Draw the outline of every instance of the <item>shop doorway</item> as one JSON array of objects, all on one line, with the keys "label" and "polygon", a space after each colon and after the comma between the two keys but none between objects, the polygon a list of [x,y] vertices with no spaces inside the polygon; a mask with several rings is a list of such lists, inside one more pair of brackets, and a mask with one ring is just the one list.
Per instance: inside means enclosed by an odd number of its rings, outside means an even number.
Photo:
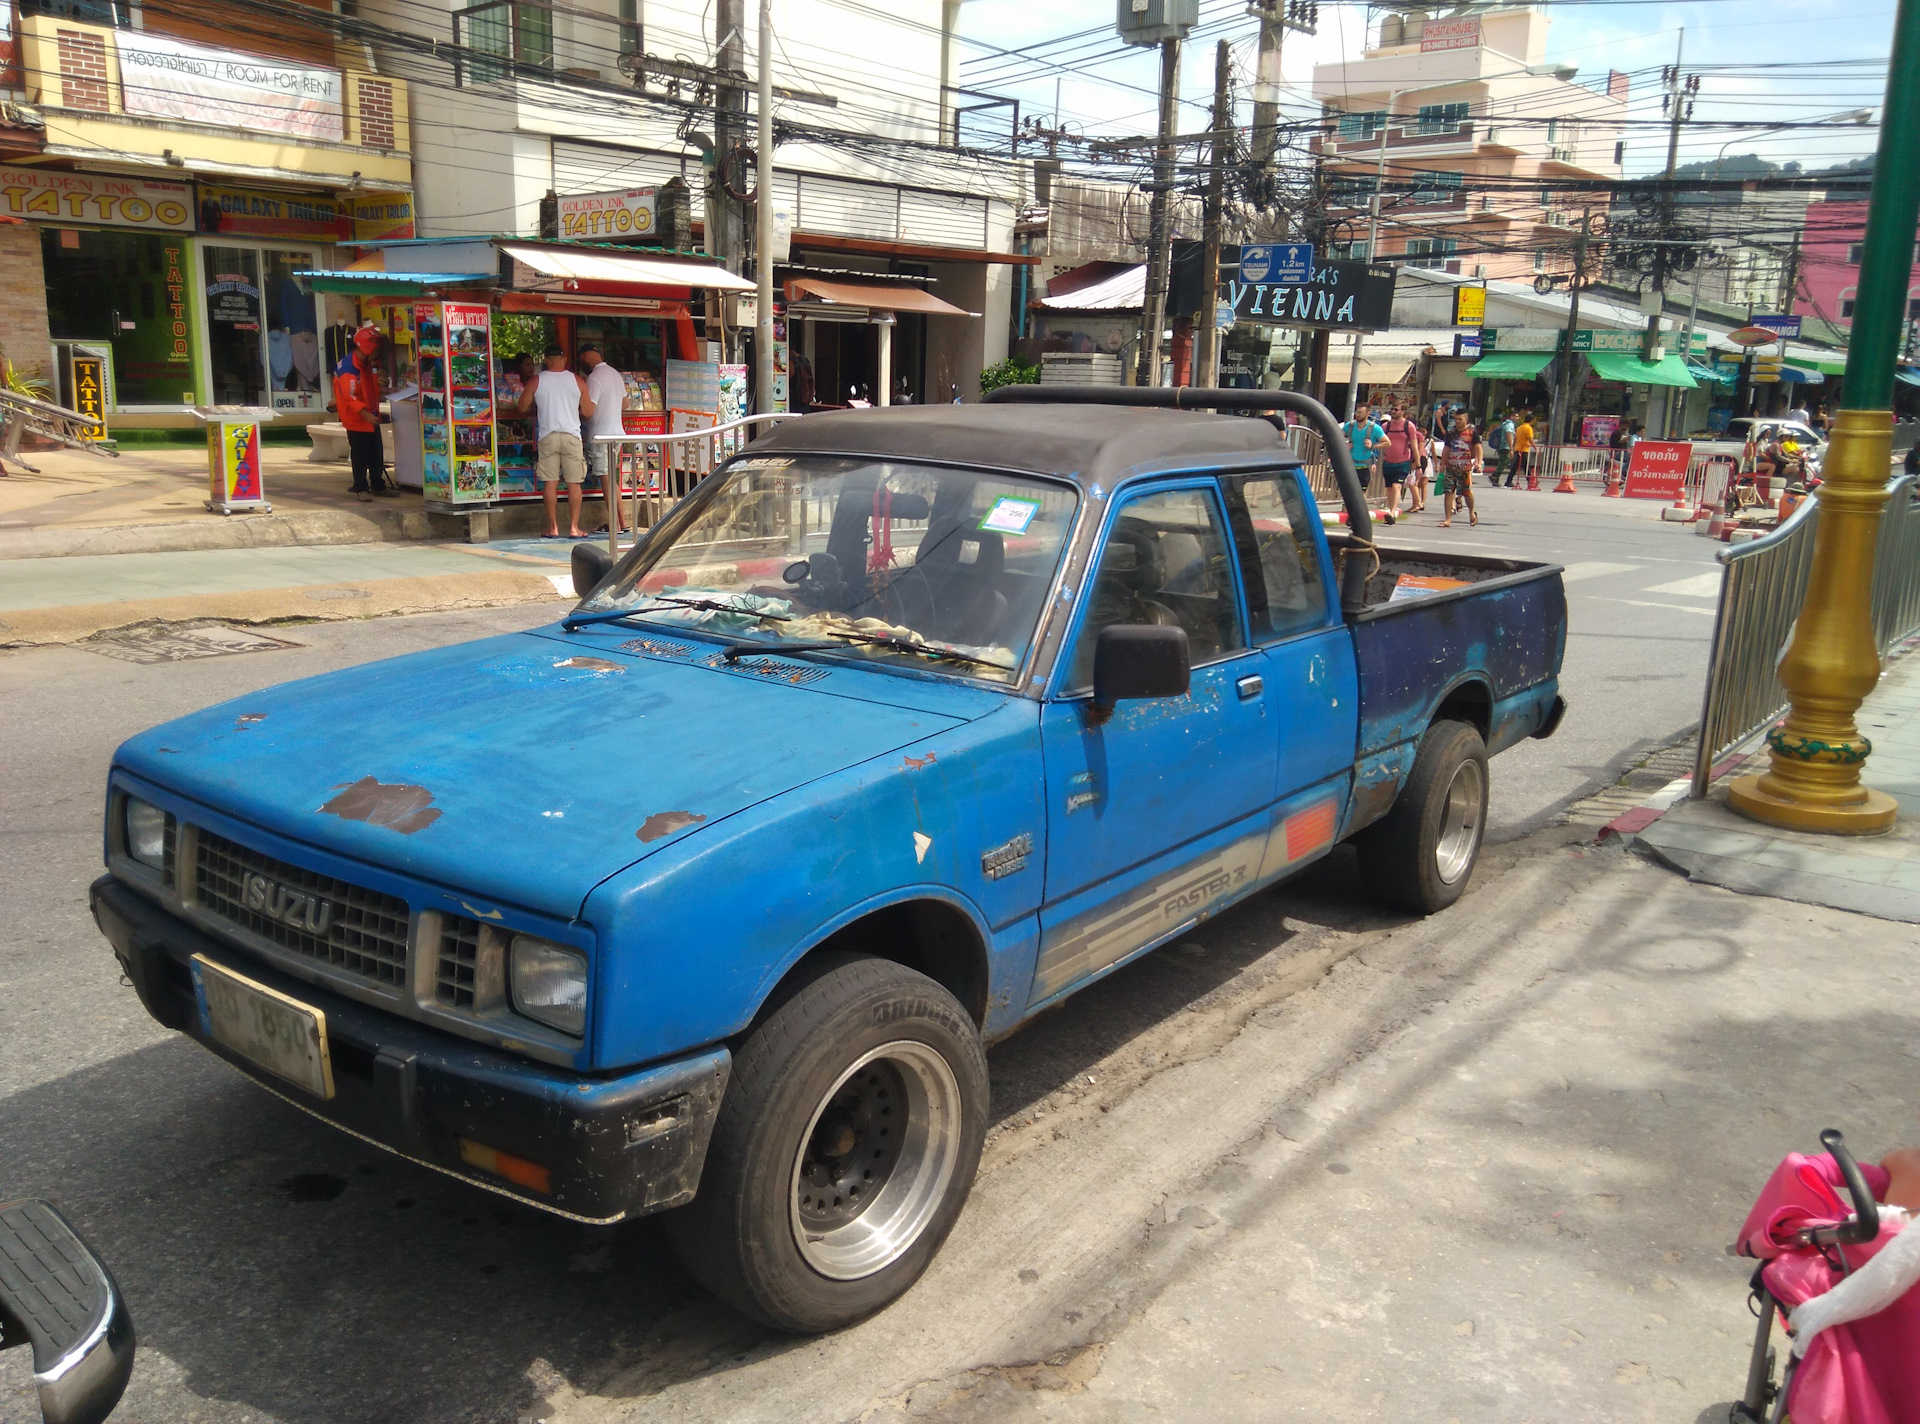
[{"label": "shop doorway", "polygon": [[124,231],[44,228],[41,235],[50,334],[55,342],[84,342],[109,348],[113,367],[110,383],[118,410],[159,407],[174,409],[195,402],[194,358],[188,320],[187,244],[181,236]]}]

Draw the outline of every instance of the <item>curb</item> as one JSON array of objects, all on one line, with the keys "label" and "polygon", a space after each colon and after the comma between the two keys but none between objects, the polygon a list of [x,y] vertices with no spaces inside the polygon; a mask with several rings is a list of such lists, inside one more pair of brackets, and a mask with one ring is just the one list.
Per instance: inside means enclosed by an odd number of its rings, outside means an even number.
[{"label": "curb", "polygon": [[372,508],[365,512],[327,509],[226,516],[207,514],[196,519],[146,524],[86,526],[48,526],[0,531],[0,560],[104,555],[446,540],[483,545],[495,539],[531,536],[545,527],[544,510],[537,502],[451,515],[417,508]]}]

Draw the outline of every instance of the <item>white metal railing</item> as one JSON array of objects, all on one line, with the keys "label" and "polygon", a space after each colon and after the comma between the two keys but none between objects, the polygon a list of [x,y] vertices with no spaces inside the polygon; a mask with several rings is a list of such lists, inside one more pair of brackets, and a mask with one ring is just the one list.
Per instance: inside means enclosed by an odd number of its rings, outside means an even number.
[{"label": "white metal railing", "polygon": [[608,539],[610,555],[619,556],[618,535],[621,522],[615,502],[628,503],[628,514],[637,539],[639,529],[652,526],[714,470],[716,465],[745,445],[747,429],[756,424],[802,418],[796,413],[757,413],[741,419],[696,430],[638,435],[594,436],[591,442],[606,449],[608,478]]},{"label": "white metal railing", "polygon": [[[1779,528],[1762,538],[1720,552],[1724,573],[1711,647],[1691,795],[1704,798],[1711,784],[1715,765],[1727,753],[1778,717],[1788,706],[1789,696],[1777,677],[1777,664],[1802,606],[1817,530],[1819,499],[1806,500]],[[1920,629],[1920,502],[1915,477],[1902,475],[1891,484],[1878,529],[1871,606],[1878,652],[1883,656],[1897,642]]]}]

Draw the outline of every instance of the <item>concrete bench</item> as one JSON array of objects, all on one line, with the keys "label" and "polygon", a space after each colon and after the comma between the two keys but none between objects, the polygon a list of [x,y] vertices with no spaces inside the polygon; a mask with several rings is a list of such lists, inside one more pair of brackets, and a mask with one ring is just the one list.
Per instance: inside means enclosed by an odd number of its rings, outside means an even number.
[{"label": "concrete bench", "polygon": [[[307,461],[314,463],[346,463],[351,461],[346,428],[338,422],[311,423],[305,428],[312,443]],[[381,427],[384,454],[390,469],[394,459],[394,432],[391,423]]]}]

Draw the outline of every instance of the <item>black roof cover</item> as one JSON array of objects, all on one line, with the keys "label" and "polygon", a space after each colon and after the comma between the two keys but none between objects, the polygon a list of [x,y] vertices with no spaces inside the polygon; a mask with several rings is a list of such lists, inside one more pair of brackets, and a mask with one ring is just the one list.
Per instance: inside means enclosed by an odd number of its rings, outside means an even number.
[{"label": "black roof cover", "polygon": [[751,446],[754,454],[817,451],[995,466],[1070,477],[1084,483],[1111,482],[1125,472],[1140,465],[1183,463],[1208,456],[1272,455],[1291,464],[1295,457],[1281,445],[1274,427],[1265,420],[1107,405],[1036,404],[906,406],[823,413],[781,423]]}]

